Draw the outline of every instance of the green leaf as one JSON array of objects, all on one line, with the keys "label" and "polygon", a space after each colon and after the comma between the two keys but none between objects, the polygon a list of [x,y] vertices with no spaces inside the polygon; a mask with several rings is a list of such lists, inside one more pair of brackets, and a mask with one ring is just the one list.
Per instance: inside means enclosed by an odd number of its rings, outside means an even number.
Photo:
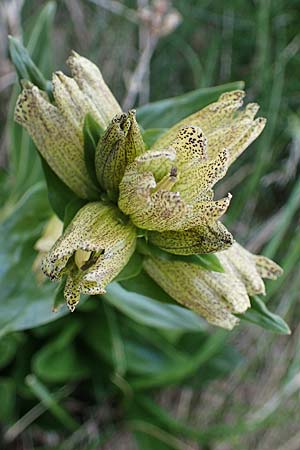
[{"label": "green leaf", "polygon": [[203,331],[206,327],[203,320],[193,312],[175,304],[165,304],[151,298],[128,291],[115,282],[107,286],[107,291],[103,298],[127,316],[139,323],[152,327],[171,330],[186,331]]},{"label": "green leaf", "polygon": [[95,185],[97,186],[99,185],[96,173],[95,164],[95,154],[97,145],[100,138],[104,132],[104,130],[97,122],[89,112],[85,117],[83,128],[84,146],[84,154],[86,167],[89,174]]},{"label": "green leaf", "polygon": [[[14,203],[19,199],[30,186],[43,179],[43,174],[40,159],[33,142],[26,130],[18,124],[14,122],[14,111],[17,98],[19,91],[19,86],[15,85],[10,101],[8,118],[9,146],[8,151],[10,174],[10,201]],[[26,23],[24,37],[24,41],[30,55],[41,72],[47,76],[50,76],[52,69],[52,56],[51,43],[54,41],[50,38],[56,6],[54,2],[48,2],[37,14],[32,16]]]},{"label": "green leaf", "polygon": [[47,92],[50,95],[52,91],[52,83],[48,80],[46,80],[41,72],[32,60],[27,49],[25,48],[19,40],[9,35],[9,52],[11,60],[15,67],[20,81],[23,79],[28,80],[34,84],[40,89]]},{"label": "green leaf", "polygon": [[10,423],[14,420],[16,411],[15,409],[16,399],[16,386],[15,382],[12,378],[4,377],[0,377],[0,396],[1,400],[0,405],[0,421],[6,425]]},{"label": "green leaf", "polygon": [[218,258],[215,254],[183,255],[178,255],[167,252],[156,246],[150,243],[140,239],[138,242],[137,248],[142,254],[152,256],[163,260],[170,261],[180,261],[197,265],[209,271],[224,272],[224,269],[220,262]]},{"label": "green leaf", "polygon": [[61,334],[56,339],[51,341],[35,354],[33,358],[32,365],[34,373],[45,382],[59,383],[63,383],[82,378],[87,375],[89,371],[83,361],[81,361],[80,354],[76,349],[74,342],[75,337],[79,333],[81,326],[74,318],[72,321],[67,321]]},{"label": "green leaf", "polygon": [[36,254],[34,250],[34,244],[41,235],[44,225],[51,215],[44,184],[40,183],[29,189],[19,201],[15,208],[0,226],[0,287],[1,291],[0,314],[0,336],[12,331],[31,328],[56,319],[67,313],[67,308],[63,308],[59,313],[53,314],[52,309],[55,285],[47,281],[42,285],[37,283],[32,267]]},{"label": "green leaf", "polygon": [[131,256],[131,257],[129,261],[122,271],[118,274],[114,281],[122,281],[130,279],[135,277],[141,273],[142,269],[142,256],[136,252]]},{"label": "green leaf", "polygon": [[76,204],[78,205],[81,200],[76,195],[69,187],[65,185],[61,179],[56,175],[44,159],[41,156],[43,170],[44,172],[47,184],[49,202],[55,214],[63,221],[65,220],[67,206],[71,204],[75,205]]},{"label": "green leaf", "polygon": [[0,340],[0,368],[2,368],[6,366],[11,362],[15,355],[17,349],[18,339],[16,335],[12,334],[10,334],[10,335],[2,337]]},{"label": "green leaf", "polygon": [[246,313],[240,316],[239,315],[240,319],[253,323],[263,328],[278,334],[284,334],[286,335],[291,334],[291,330],[285,321],[279,316],[275,314],[270,312],[265,304],[259,297],[255,296],[256,297],[251,297],[251,308],[246,311]]},{"label": "green leaf", "polygon": [[152,376],[132,379],[130,384],[135,389],[145,389],[178,383],[190,378],[198,370],[219,353],[222,348],[224,347],[228,333],[223,330],[218,330],[206,338],[204,342],[193,352],[186,354],[184,360],[179,363],[176,361],[169,365],[167,370],[156,374],[152,374]]},{"label": "green leaf", "polygon": [[147,148],[150,148],[163,133],[167,131],[167,128],[150,128],[143,132],[143,137],[144,143],[145,143]]},{"label": "green leaf", "polygon": [[84,200],[79,198],[75,198],[69,202],[66,206],[65,209],[63,223],[64,221],[64,228],[65,230],[77,213],[87,202]]},{"label": "green leaf", "polygon": [[214,87],[197,89],[186,94],[175,97],[162,100],[145,105],[137,109],[137,119],[144,129],[153,128],[168,128],[189,115],[201,109],[210,103],[216,101],[223,92],[230,91],[236,89],[242,89],[244,86],[244,82],[239,81]]},{"label": "green leaf", "polygon": [[53,68],[53,45],[54,41],[52,37],[52,33],[56,10],[56,1],[49,1],[39,9],[35,15],[31,15],[27,18],[24,33],[24,45],[27,49],[32,59],[36,64],[46,79],[51,79],[51,76]]}]

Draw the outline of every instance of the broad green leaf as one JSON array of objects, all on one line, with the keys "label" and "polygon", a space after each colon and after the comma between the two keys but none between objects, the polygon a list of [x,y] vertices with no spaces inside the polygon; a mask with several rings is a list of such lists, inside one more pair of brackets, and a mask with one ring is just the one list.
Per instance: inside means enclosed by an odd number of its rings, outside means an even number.
[{"label": "broad green leaf", "polygon": [[241,319],[255,324],[263,328],[278,334],[284,334],[286,335],[291,333],[289,326],[286,323],[281,317],[275,314],[270,312],[265,304],[259,297],[256,296],[251,298],[251,308],[246,311],[243,315],[239,316]]},{"label": "broad green leaf", "polygon": [[66,212],[67,207],[71,205],[78,205],[82,200],[78,198],[74,192],[67,186],[65,184],[53,171],[44,159],[41,157],[43,169],[47,184],[49,202],[55,214],[63,221],[65,220]]},{"label": "broad green leaf", "polygon": [[172,330],[185,331],[203,331],[205,328],[204,321],[198,316],[191,311],[174,304],[165,304],[151,298],[128,291],[115,282],[107,286],[107,293],[103,296],[109,303],[129,317],[139,323],[152,327]]},{"label": "broad green leaf", "polygon": [[52,307],[55,285],[49,282],[39,285],[32,270],[32,265],[36,255],[34,244],[41,235],[43,228],[51,213],[47,199],[47,193],[44,185],[41,183],[29,189],[18,202],[15,209],[0,226],[0,287],[1,291],[0,314],[0,336],[12,331],[31,328],[56,319],[68,311],[65,307],[57,314],[52,313]]},{"label": "broad green leaf", "polygon": [[141,273],[142,269],[142,256],[136,252],[131,256],[131,257],[129,261],[122,271],[118,274],[114,281],[122,281],[130,279],[135,277]]},{"label": "broad green leaf", "polygon": [[[138,374],[142,376],[151,376],[154,374],[158,374],[168,369],[172,363],[172,359],[162,352],[153,346],[149,344],[137,340],[138,336],[137,335],[135,340],[129,338],[124,341],[124,346],[126,357],[128,369],[129,373]],[[179,361],[182,362],[182,359]]]},{"label": "broad green leaf", "polygon": [[133,388],[137,390],[169,385],[178,383],[190,378],[201,367],[203,367],[222,350],[226,342],[227,332],[223,330],[218,330],[211,335],[207,336],[204,342],[202,342],[198,349],[194,352],[190,352],[186,355],[185,359],[178,364],[178,360],[169,365],[168,369],[154,375],[154,374],[150,377],[137,378],[130,380],[130,383]]},{"label": "broad green leaf", "polygon": [[95,185],[98,186],[98,181],[96,173],[95,164],[95,154],[97,145],[100,138],[104,132],[103,128],[96,122],[92,115],[88,113],[85,117],[83,128],[84,146],[84,150],[85,164],[88,172]]},{"label": "broad green leaf", "polygon": [[137,109],[137,119],[144,129],[153,128],[168,128],[177,122],[191,114],[201,109],[210,103],[216,101],[220,95],[224,92],[237,89],[242,89],[244,86],[244,82],[240,81],[230,83],[214,87],[206,88],[201,88],[179,96],[162,100],[145,105]]},{"label": "broad green leaf", "polygon": [[66,323],[65,327],[59,336],[55,340],[51,341],[34,355],[32,366],[34,373],[42,380],[46,382],[61,383],[69,382],[87,376],[89,371],[80,356],[80,353],[75,350],[74,339],[80,330],[80,326],[79,322],[74,320]]},{"label": "broad green leaf", "polygon": [[147,148],[150,148],[162,134],[166,131],[167,131],[167,128],[152,128],[145,130],[143,133],[143,139],[145,143]]}]

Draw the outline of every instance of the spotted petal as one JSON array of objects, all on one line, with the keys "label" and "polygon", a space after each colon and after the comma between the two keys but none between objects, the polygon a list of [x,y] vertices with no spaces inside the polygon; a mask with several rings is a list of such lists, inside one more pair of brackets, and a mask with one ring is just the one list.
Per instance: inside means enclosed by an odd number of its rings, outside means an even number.
[{"label": "spotted petal", "polygon": [[79,55],[74,50],[69,58],[68,57],[67,63],[70,68],[72,75],[78,86],[84,95],[86,100],[88,100],[90,105],[92,105],[91,113],[94,111],[95,118],[104,129],[107,127],[114,116],[122,112],[120,106],[105,82],[100,71],[96,65],[86,58]]},{"label": "spotted petal", "polygon": [[187,307],[193,310],[199,314],[212,324],[228,329],[232,329],[239,321],[233,314],[244,312],[250,305],[249,299],[245,288],[239,280],[227,274],[206,271],[195,265],[177,261],[167,261],[156,258],[147,258],[144,262],[144,267],[147,273],[172,297],[178,302]]},{"label": "spotted petal", "polygon": [[183,231],[169,231],[161,233],[157,232],[150,232],[148,235],[150,241],[165,251],[175,254],[182,255],[190,255],[200,253],[202,254],[215,252],[223,250],[231,246],[233,242],[233,238],[231,234],[222,223],[217,221],[218,222],[204,223],[196,227]]},{"label": "spotted petal", "polygon": [[237,277],[243,282],[249,295],[265,295],[265,287],[262,278],[268,278],[275,279],[282,274],[282,269],[275,263],[271,260],[263,256],[254,255],[237,243],[234,243],[231,248],[223,252],[220,252],[218,256],[223,266],[228,272]]},{"label": "spotted petal", "polygon": [[249,295],[264,294],[265,290],[262,278],[275,278],[282,273],[281,267],[266,257],[254,255],[235,242],[229,249],[215,253],[226,272],[222,273],[207,271],[196,265],[177,261],[168,261],[157,258],[147,257],[144,262],[144,267],[146,271],[164,290],[178,302],[200,314],[210,323],[224,328],[231,329],[238,323],[238,319],[233,315],[244,313],[250,306]]},{"label": "spotted petal", "polygon": [[229,152],[229,164],[232,164],[237,157],[259,136],[263,129],[266,122],[264,118],[253,119],[259,107],[254,103],[249,104],[244,110],[239,110],[243,104],[243,99],[246,94],[242,91],[238,90],[222,94],[218,100],[214,103],[210,104],[201,110],[189,116],[178,123],[160,137],[155,143],[153,148],[161,148],[169,146],[176,137],[180,129],[187,126],[199,126],[206,137],[208,145],[207,152],[210,158],[214,158],[220,151],[226,147]]},{"label": "spotted petal", "polygon": [[23,90],[18,99],[15,111],[15,120],[26,128],[36,145],[42,155],[52,169],[61,180],[81,198],[95,198],[97,195],[97,190],[90,178],[85,165],[84,159],[82,142],[79,134],[67,120],[57,107],[48,102],[45,97],[37,87],[33,86]]},{"label": "spotted petal", "polygon": [[72,311],[79,301],[80,293],[92,295],[104,293],[106,285],[120,272],[127,263],[135,248],[136,240],[136,229],[129,223],[125,224],[117,208],[104,205],[98,202],[94,202],[86,205],[79,211],[62,236],[54,245],[43,261],[42,268],[45,274],[53,280],[58,280],[66,276],[65,298]]},{"label": "spotted petal", "polygon": [[145,147],[141,133],[135,117],[135,111],[133,110],[125,114],[118,115],[114,117],[103,136],[100,140],[97,147],[95,163],[97,176],[100,184],[106,191],[117,194],[119,190],[119,185],[128,164],[132,163],[136,157],[144,153]]},{"label": "spotted petal", "polygon": [[18,98],[15,113],[15,120],[26,128],[33,139],[38,149],[53,171],[81,198],[95,199],[99,194],[91,179],[85,166],[83,144],[83,125],[86,114],[90,113],[103,129],[108,125],[113,116],[121,112],[120,107],[106,85],[98,68],[88,60],[74,53],[68,60],[74,78],[69,77],[60,72],[53,74],[52,82],[53,88],[54,104],[50,103],[43,92],[33,85],[27,85]]}]

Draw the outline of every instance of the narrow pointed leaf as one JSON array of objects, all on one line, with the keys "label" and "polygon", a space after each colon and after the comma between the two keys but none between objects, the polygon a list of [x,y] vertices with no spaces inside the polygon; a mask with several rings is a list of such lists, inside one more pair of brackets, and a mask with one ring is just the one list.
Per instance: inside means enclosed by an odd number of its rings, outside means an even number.
[{"label": "narrow pointed leaf", "polygon": [[289,335],[287,334],[291,334],[291,330],[285,321],[279,316],[269,311],[267,307],[263,301],[258,297],[256,296],[251,298],[251,308],[244,314],[240,316],[241,319],[255,324],[267,330],[271,331],[275,333]]},{"label": "narrow pointed leaf", "polygon": [[19,40],[9,35],[9,51],[11,60],[15,67],[19,78],[19,80],[25,79],[28,80],[50,95],[52,91],[52,86],[50,81],[45,79],[41,72],[32,60],[29,54],[27,49],[23,46]]}]

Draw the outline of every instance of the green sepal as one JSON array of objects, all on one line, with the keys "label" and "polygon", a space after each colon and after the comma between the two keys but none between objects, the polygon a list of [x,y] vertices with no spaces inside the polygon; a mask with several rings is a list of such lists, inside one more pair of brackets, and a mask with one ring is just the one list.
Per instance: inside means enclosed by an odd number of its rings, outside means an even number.
[{"label": "green sepal", "polygon": [[200,266],[205,269],[209,271],[221,272],[221,273],[225,272],[225,271],[218,258],[215,254],[204,254],[184,255],[180,255],[172,254],[163,250],[158,247],[139,239],[137,246],[138,251],[144,255],[156,257],[168,261],[179,261]]},{"label": "green sepal", "polygon": [[271,331],[275,333],[287,335],[291,334],[291,330],[285,321],[279,316],[269,311],[265,303],[259,298],[259,297],[255,296],[250,298],[251,304],[251,308],[247,310],[244,314],[239,316],[240,319],[250,322],[259,326],[267,330]]}]

